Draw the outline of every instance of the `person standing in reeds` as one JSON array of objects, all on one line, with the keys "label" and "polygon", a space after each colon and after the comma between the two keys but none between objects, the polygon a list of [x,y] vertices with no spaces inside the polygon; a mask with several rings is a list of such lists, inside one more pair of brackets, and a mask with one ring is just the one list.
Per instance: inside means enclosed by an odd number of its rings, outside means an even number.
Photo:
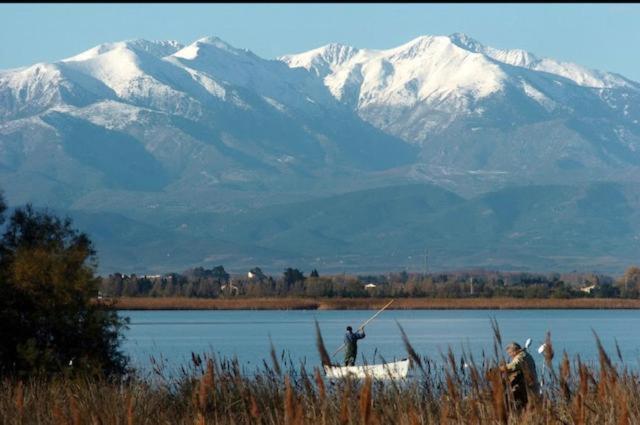
[{"label": "person standing in reeds", "polygon": [[504,371],[507,372],[511,389],[517,408],[524,408],[528,402],[528,394],[536,395],[539,394],[539,386],[536,369],[535,362],[532,356],[516,342],[511,342],[506,348],[506,352],[509,356],[511,361],[500,368]]},{"label": "person standing in reeds", "polygon": [[352,326],[347,326],[347,332],[345,336],[344,342],[346,347],[345,352],[345,366],[351,366],[355,365],[356,358],[357,354],[357,340],[365,338],[364,328],[362,328],[362,332],[358,332],[352,333]]}]

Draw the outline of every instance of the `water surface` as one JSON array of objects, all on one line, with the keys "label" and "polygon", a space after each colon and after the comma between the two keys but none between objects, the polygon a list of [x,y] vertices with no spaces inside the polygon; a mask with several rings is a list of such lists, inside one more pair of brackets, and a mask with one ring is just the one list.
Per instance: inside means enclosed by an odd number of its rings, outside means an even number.
[{"label": "water surface", "polygon": [[[484,353],[493,357],[493,334],[489,318],[494,317],[499,323],[504,345],[512,340],[522,343],[528,338],[534,340],[530,349],[538,362],[543,360],[536,351],[549,329],[557,359],[565,349],[571,356],[579,354],[583,360],[592,361],[597,360],[597,351],[592,329],[596,331],[611,357],[617,357],[615,346],[616,339],[625,363],[638,368],[640,357],[640,314],[633,310],[386,310],[366,328],[367,337],[359,342],[358,361],[384,358],[388,360],[407,357],[397,322],[403,327],[416,351],[421,355],[440,360],[441,354],[451,347],[459,358],[463,349],[471,352],[478,360]],[[320,360],[316,347],[314,319],[318,320],[327,349],[331,353],[340,346],[347,325],[357,326],[376,312],[369,310],[327,311],[131,311],[123,310],[120,315],[130,317],[131,322],[123,348],[138,368],[148,371],[150,367],[150,356],[163,359],[171,369],[187,363],[193,353],[212,353],[225,357],[237,356],[239,363],[247,368],[253,368],[269,357],[270,337],[278,354],[290,358],[295,362],[303,361],[310,366],[320,365]],[[334,358],[340,362],[343,356],[339,355]]]}]

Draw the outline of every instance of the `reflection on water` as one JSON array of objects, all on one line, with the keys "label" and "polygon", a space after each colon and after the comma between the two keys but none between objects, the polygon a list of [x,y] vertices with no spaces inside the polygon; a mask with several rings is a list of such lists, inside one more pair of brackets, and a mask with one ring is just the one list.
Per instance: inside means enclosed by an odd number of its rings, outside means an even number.
[{"label": "reflection on water", "polygon": [[[536,349],[544,340],[547,330],[551,331],[551,336],[557,359],[565,349],[571,357],[579,353],[583,360],[594,361],[597,357],[592,329],[597,333],[611,357],[616,357],[615,342],[619,345],[624,361],[632,367],[638,367],[640,340],[640,314],[632,310],[415,310],[408,311],[386,310],[366,328],[367,337],[359,342],[358,361],[364,355],[367,360],[383,358],[387,360],[405,358],[406,354],[396,321],[403,327],[416,351],[420,354],[439,361],[450,346],[458,357],[463,350],[471,352],[476,359],[493,356],[493,335],[489,319],[494,316],[499,323],[504,346],[511,340],[523,343],[528,337],[533,339],[530,351],[541,361]],[[248,368],[261,365],[263,359],[269,359],[270,338],[278,352],[296,361],[303,361],[309,366],[319,365],[320,361],[316,349],[314,318],[318,320],[327,349],[331,354],[341,343],[346,325],[357,326],[376,312],[368,310],[334,311],[121,311],[120,315],[130,317],[131,322],[123,348],[138,368],[149,370],[151,356],[164,359],[171,368],[188,363],[192,353],[212,353],[226,357],[237,356],[240,364]],[[341,353],[333,359],[341,361]]]}]

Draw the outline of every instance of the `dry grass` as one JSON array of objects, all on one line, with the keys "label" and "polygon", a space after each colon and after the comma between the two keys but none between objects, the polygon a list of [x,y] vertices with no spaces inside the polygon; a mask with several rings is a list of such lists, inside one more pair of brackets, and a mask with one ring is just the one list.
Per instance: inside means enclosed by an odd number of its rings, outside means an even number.
[{"label": "dry grass", "polygon": [[[308,309],[315,310],[378,309],[384,306],[386,299],[359,298],[236,298],[228,299],[180,298],[157,298],[124,297],[114,300],[117,309],[150,310],[275,310],[281,309],[296,310]],[[640,299],[587,298],[569,299],[528,299],[506,298],[475,298],[453,299],[431,298],[400,298],[395,300],[389,309],[640,309]]]},{"label": "dry grass", "polygon": [[[421,359],[426,366],[412,379],[400,383],[365,380],[330,383],[324,380],[319,368],[307,373],[303,365],[295,367],[290,364],[278,373],[266,363],[257,373],[244,373],[237,362],[194,355],[192,364],[178,377],[169,380],[158,372],[154,378],[143,379],[136,376],[120,383],[61,378],[48,381],[32,379],[25,382],[6,379],[0,382],[0,418],[2,424],[222,424],[288,424],[337,424],[408,424],[640,424],[640,376],[622,363],[615,365],[596,339],[601,361],[598,365],[586,365],[577,358],[572,363],[564,355],[559,369],[553,369],[551,348],[546,355],[550,366],[545,375],[543,393],[539,399],[533,397],[526,409],[516,410],[503,376],[496,367],[499,358],[483,359],[479,366],[467,354],[450,352],[439,367],[432,359]],[[407,351],[414,351],[409,340],[404,337]],[[323,349],[322,337],[318,332],[318,349]],[[497,343],[500,338],[499,330],[494,328]],[[457,361],[461,354],[466,367]]]},{"label": "dry grass", "polygon": [[114,300],[116,308],[121,309],[144,310],[277,310],[281,309],[300,310],[309,309],[314,310],[319,308],[319,304],[316,300],[300,298],[254,298],[216,299],[194,298],[172,297],[161,298],[131,297],[122,297]]}]

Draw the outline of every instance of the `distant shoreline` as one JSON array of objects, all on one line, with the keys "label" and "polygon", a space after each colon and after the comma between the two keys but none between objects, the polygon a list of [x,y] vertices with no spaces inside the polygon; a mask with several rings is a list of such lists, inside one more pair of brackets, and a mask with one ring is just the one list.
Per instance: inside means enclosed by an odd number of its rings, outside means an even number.
[{"label": "distant shoreline", "polygon": [[[376,310],[385,305],[390,299],[385,298],[242,298],[220,299],[164,297],[155,298],[145,297],[122,297],[113,300],[116,309],[121,310],[346,310],[365,309]],[[497,309],[640,309],[640,299],[592,298],[560,299],[479,298],[448,299],[444,298],[397,298],[389,309],[401,310],[476,309],[480,310]]]}]

